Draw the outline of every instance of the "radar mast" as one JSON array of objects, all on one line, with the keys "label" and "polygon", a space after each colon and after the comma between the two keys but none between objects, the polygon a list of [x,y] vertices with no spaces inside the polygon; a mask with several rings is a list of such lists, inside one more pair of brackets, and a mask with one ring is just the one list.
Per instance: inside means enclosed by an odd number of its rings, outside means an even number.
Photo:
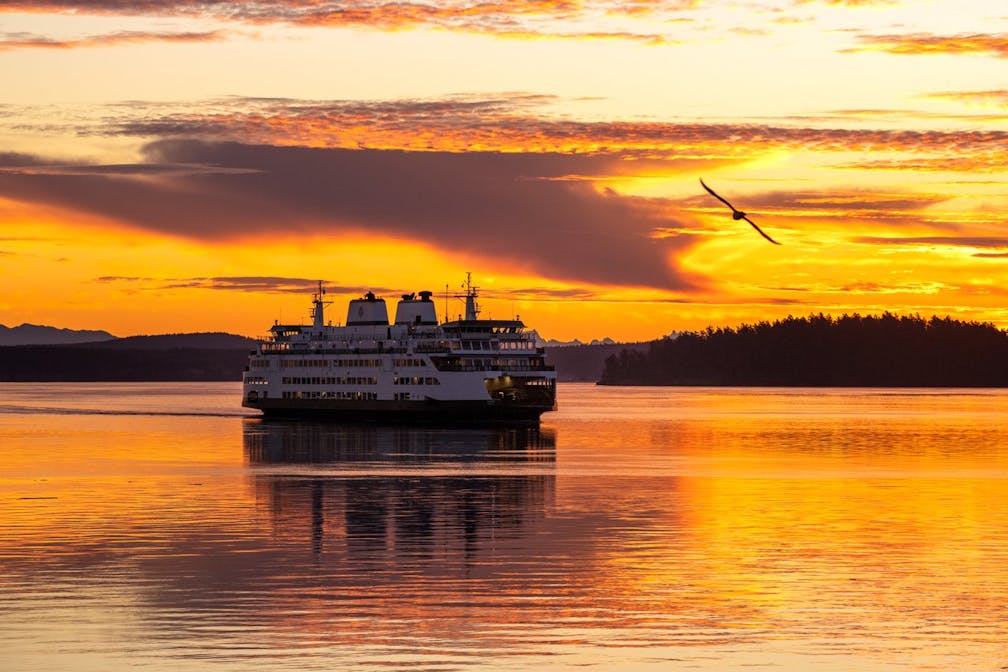
[{"label": "radar mast", "polygon": [[472,286],[471,272],[467,272],[466,276],[467,278],[465,285],[466,290],[465,299],[465,320],[477,320],[480,310],[477,300],[478,292],[478,287]]},{"label": "radar mast", "polygon": [[323,286],[323,282],[319,280],[317,293],[313,295],[313,308],[312,313],[313,323],[313,327],[317,329],[325,326],[324,319],[324,306],[333,303],[330,301],[324,301],[325,291]]}]

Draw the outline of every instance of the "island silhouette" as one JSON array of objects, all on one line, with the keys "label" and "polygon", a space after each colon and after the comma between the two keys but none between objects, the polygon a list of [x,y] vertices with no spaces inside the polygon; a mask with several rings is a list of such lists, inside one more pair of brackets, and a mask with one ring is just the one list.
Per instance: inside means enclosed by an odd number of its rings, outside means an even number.
[{"label": "island silhouette", "polygon": [[800,386],[861,387],[1002,387],[1008,385],[1008,333],[989,323],[967,322],[944,317],[897,316],[886,312],[878,316],[845,315],[835,318],[822,314],[730,328],[710,328],[652,342],[646,350],[625,350],[608,358],[599,383],[605,385]]}]

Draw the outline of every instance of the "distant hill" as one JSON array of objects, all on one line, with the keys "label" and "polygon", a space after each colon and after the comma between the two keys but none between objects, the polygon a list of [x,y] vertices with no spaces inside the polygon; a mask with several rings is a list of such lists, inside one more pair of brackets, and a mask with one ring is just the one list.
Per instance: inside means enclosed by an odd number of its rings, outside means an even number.
[{"label": "distant hill", "polygon": [[0,381],[35,382],[164,381],[239,381],[248,360],[249,348],[227,349],[179,348],[143,349],[102,347],[103,343],[84,345],[57,345],[37,346],[31,345],[0,347]]},{"label": "distant hill", "polygon": [[201,332],[199,333],[131,336],[102,342],[88,344],[98,348],[140,350],[159,350],[185,348],[220,350],[235,349],[246,351],[256,346],[258,342],[254,339],[222,332]]},{"label": "distant hill", "polygon": [[257,344],[255,339],[219,332],[136,336],[80,343],[35,344],[0,347],[0,380],[29,382],[86,381],[201,381],[240,380],[250,352]]},{"label": "distant hill", "polygon": [[578,339],[567,341],[560,341],[553,339],[547,340],[537,339],[537,346],[549,348],[554,348],[571,346],[596,345],[614,345],[618,343],[610,338],[606,337],[602,339],[594,339],[588,343],[583,342]]},{"label": "distant hill", "polygon": [[64,344],[106,341],[116,339],[114,335],[102,330],[76,330],[24,323],[15,327],[0,326],[0,346],[31,345]]},{"label": "distant hill", "polygon": [[608,358],[599,384],[622,385],[799,386],[878,387],[1008,387],[1008,333],[990,324],[960,321],[947,318],[900,317],[887,313],[879,316],[845,315],[839,318],[820,315],[718,329],[684,333],[649,344],[645,351],[625,350]]},{"label": "distant hill", "polygon": [[613,355],[618,355],[622,350],[645,351],[649,348],[649,343],[621,343],[610,342],[602,344],[554,346],[546,345],[545,356],[547,363],[556,367],[558,380],[564,382],[599,382],[605,368],[606,359]]}]

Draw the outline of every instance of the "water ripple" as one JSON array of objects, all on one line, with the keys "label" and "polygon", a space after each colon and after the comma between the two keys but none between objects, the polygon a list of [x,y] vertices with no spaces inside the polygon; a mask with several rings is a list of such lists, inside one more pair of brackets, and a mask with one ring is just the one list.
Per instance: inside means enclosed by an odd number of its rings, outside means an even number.
[{"label": "water ripple", "polygon": [[69,403],[63,386],[0,390],[0,626],[4,632],[2,669],[268,669],[555,670],[779,669],[990,670],[1007,665],[1008,545],[1008,394],[990,391],[638,390],[560,386],[561,409],[537,431],[417,429],[265,422],[234,411],[238,386],[194,387],[88,385]]}]

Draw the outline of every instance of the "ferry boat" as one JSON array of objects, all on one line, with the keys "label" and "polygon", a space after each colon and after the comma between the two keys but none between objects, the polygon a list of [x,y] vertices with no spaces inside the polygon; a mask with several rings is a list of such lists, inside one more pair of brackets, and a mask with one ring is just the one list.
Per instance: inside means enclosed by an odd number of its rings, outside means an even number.
[{"label": "ferry boat", "polygon": [[556,410],[556,370],[545,362],[543,347],[537,347],[535,332],[527,329],[521,320],[479,319],[478,295],[469,275],[465,285],[465,313],[456,320],[438,323],[432,291],[403,295],[396,305],[394,321],[390,323],[385,300],[370,292],[349,302],[345,324],[336,327],[325,322],[325,292],[321,282],[312,299],[312,325],[273,324],[270,335],[253,350],[243,376],[243,406],[261,410],[266,417],[339,419],[344,421],[401,424],[538,424],[542,413]]}]

